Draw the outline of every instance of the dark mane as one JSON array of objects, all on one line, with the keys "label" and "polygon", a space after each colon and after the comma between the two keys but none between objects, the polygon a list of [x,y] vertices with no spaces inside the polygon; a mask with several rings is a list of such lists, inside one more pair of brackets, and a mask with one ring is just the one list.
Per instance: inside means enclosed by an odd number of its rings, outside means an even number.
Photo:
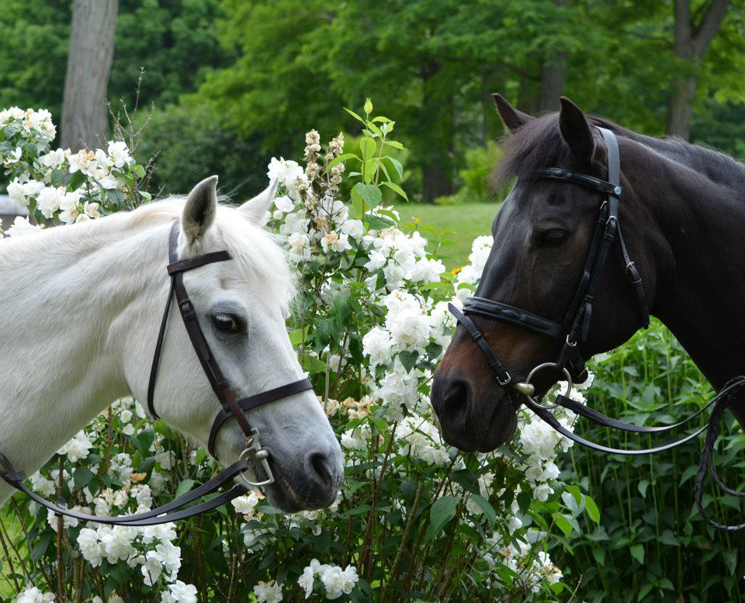
[{"label": "dark mane", "polygon": [[[560,133],[558,113],[551,113],[532,120],[501,142],[499,146],[504,155],[492,175],[492,181],[496,189],[503,188],[512,178],[525,178],[542,168],[563,165],[569,157],[570,152]],[[688,143],[678,138],[655,138],[639,134],[600,117],[588,116],[590,124],[607,128],[620,137],[630,139],[671,160],[686,166],[717,183],[740,190],[745,189],[745,165],[718,150]]]}]

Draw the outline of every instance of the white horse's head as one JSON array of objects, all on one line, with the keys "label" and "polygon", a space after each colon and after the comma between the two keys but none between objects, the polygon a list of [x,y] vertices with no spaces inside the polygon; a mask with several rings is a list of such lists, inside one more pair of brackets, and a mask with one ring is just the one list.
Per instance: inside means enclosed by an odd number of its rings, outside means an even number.
[{"label": "white horse's head", "polygon": [[[294,279],[283,252],[259,223],[272,201],[273,187],[236,209],[219,205],[216,193],[217,177],[211,177],[198,184],[186,199],[181,217],[178,253],[179,260],[227,249],[234,260],[209,264],[184,273],[184,282],[209,345],[236,398],[243,398],[301,379],[304,374],[289,340],[285,322],[294,287]],[[252,426],[260,429],[262,446],[270,452],[269,461],[276,481],[266,489],[270,502],[288,512],[327,506],[334,501],[343,475],[343,459],[338,441],[314,393],[305,391],[248,411],[246,415]],[[206,447],[213,422],[221,407],[197,358],[178,310],[173,302],[164,338],[154,395],[154,409],[163,420]],[[229,419],[218,432],[215,449],[219,461],[224,465],[236,462],[245,447],[246,438],[234,419]],[[130,386],[141,401],[145,399],[150,358],[131,358],[125,361]],[[167,238],[164,229],[162,237],[163,259],[161,291],[164,304],[168,278],[165,273]]]}]

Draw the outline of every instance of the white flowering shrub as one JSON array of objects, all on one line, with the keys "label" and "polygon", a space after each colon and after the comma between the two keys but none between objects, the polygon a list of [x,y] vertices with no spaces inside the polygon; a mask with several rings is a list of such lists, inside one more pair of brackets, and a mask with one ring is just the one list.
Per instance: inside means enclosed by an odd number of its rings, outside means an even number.
[{"label": "white flowering shrub", "polygon": [[[307,134],[304,163],[273,158],[268,175],[279,182],[275,202],[265,220],[282,242],[301,279],[295,310],[287,323],[293,341],[346,454],[346,478],[335,503],[329,509],[285,515],[268,505],[259,490],[234,500],[230,506],[181,523],[146,528],[101,526],[56,518],[18,494],[3,508],[0,544],[11,552],[1,570],[13,591],[5,600],[110,602],[152,600],[168,603],[225,600],[268,602],[311,600],[364,601],[516,600],[553,601],[572,598],[551,555],[573,531],[581,533],[580,513],[598,522],[597,507],[576,488],[561,485],[558,454],[571,444],[524,410],[520,416],[520,436],[493,454],[464,455],[443,443],[428,397],[432,374],[455,326],[446,303],[460,304],[475,288],[492,242],[487,236],[476,239],[468,266],[449,274],[415,224],[402,224],[395,207],[383,205],[383,190],[406,197],[398,183],[404,168],[387,150],[404,148],[390,137],[396,124],[385,117],[373,117],[369,100],[362,116],[351,114],[364,125],[359,155],[345,153],[342,134],[323,149],[317,132]],[[48,497],[62,496],[70,506],[101,515],[138,512],[162,504],[206,481],[219,469],[206,453],[147,416],[138,402],[127,397],[114,403],[28,481],[34,490]],[[51,186],[36,157],[17,155],[27,168],[15,167],[16,141],[1,148],[0,158],[19,187],[32,181]],[[119,148],[91,154],[98,167],[85,177],[99,183],[109,175],[115,179],[137,168]],[[30,127],[25,139],[48,141],[54,126]],[[30,190],[13,198],[40,212],[39,194]],[[76,202],[106,204],[109,188],[95,185],[101,196]],[[60,222],[71,223],[61,205],[50,213]],[[25,128],[27,114],[17,113],[12,123]],[[559,419],[571,429],[574,418],[568,411]],[[71,158],[62,152],[65,170],[72,170]],[[124,159],[118,168],[115,153]]]},{"label": "white flowering shrub", "polygon": [[48,111],[23,110],[14,107],[0,112],[0,158],[8,179],[7,193],[20,207],[27,208],[36,224],[32,224],[27,218],[17,217],[12,225],[6,225],[6,234],[10,236],[32,232],[56,221],[68,224],[93,218],[129,207],[151,197],[139,188],[139,180],[145,177],[145,168],[134,160],[125,141],[109,141],[106,150],[82,150],[76,153],[61,149],[52,150],[50,146],[56,135],[56,128]]}]

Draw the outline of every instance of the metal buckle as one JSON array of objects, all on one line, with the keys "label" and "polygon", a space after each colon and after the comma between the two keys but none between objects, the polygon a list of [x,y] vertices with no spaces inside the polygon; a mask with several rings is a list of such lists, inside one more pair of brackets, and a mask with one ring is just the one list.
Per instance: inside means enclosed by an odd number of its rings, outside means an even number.
[{"label": "metal buckle", "polygon": [[559,365],[553,362],[546,362],[538,365],[531,370],[524,382],[515,384],[515,390],[529,398],[536,404],[548,410],[556,408],[558,404],[541,405],[540,401],[536,400],[533,396],[535,389],[531,382],[532,379],[536,373],[543,369],[550,368],[560,368],[566,378],[567,385],[566,390],[563,395],[568,397],[573,384],[571,376],[566,367],[559,367]]},{"label": "metal buckle", "polygon": [[497,381],[499,385],[504,386],[509,384],[512,380],[511,375],[508,373],[507,379],[504,381],[500,380],[498,376],[497,379]]},{"label": "metal buckle", "polygon": [[[576,347],[577,345],[577,341],[571,342],[569,336],[568,334],[565,340],[566,345],[570,347]],[[554,364],[552,363],[545,363],[548,364]],[[542,366],[544,365],[539,365]]]},{"label": "metal buckle", "polygon": [[630,268],[636,265],[634,261],[630,261],[626,266],[625,268],[625,272],[628,274]]},{"label": "metal buckle", "polygon": [[251,432],[251,436],[246,442],[246,447],[239,456],[239,460],[243,460],[252,464],[256,470],[258,464],[254,461],[258,461],[267,479],[260,481],[253,481],[246,477],[245,472],[240,473],[238,477],[249,487],[262,487],[274,483],[275,479],[268,462],[269,452],[261,447],[260,440],[260,431],[255,427]]}]

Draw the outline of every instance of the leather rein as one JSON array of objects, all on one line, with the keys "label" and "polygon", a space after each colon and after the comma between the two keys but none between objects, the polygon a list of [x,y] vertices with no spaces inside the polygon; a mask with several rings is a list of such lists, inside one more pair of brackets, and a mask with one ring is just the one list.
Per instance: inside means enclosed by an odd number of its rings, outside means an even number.
[{"label": "leather rein", "polygon": [[[195,352],[214,392],[222,406],[213,422],[208,443],[209,453],[216,458],[215,447],[218,432],[228,419],[234,418],[246,437],[245,447],[238,460],[207,482],[171,502],[146,512],[116,517],[99,516],[83,513],[67,508],[62,498],[56,503],[46,500],[28,488],[24,483],[27,478],[25,473],[15,469],[8,458],[0,452],[0,478],[58,516],[63,515],[79,520],[111,525],[146,526],[178,521],[216,508],[248,492],[249,487],[267,486],[275,481],[269,463],[269,451],[261,447],[259,430],[251,426],[245,414],[249,410],[314,388],[307,378],[236,401],[229,383],[223,375],[200,326],[196,311],[188,295],[183,280],[184,272],[216,262],[231,260],[231,255],[225,250],[179,261],[177,255],[179,223],[175,221],[169,235],[169,261],[167,272],[171,279],[169,292],[158,335],[150,375],[147,394],[148,409],[153,418],[158,418],[154,405],[154,394],[160,357],[172,300],[176,298],[178,308]],[[234,478],[238,478],[244,483],[234,485],[231,489],[190,507],[185,507],[218,490]],[[259,467],[263,473],[263,479],[251,480],[244,472],[251,470],[259,476]]]},{"label": "leather rein", "polygon": [[[641,326],[646,329],[649,324],[649,310],[644,294],[641,276],[629,255],[619,224],[619,203],[623,190],[620,184],[620,154],[615,133],[597,126],[606,144],[608,156],[608,181],[555,167],[538,170],[533,177],[573,184],[593,189],[603,194],[598,219],[578,287],[563,320],[559,323],[504,303],[476,296],[467,299],[461,311],[450,303],[449,310],[480,348],[501,387],[513,383],[513,377],[503,366],[469,315],[474,315],[517,325],[555,340],[560,344],[560,353],[555,361],[540,364],[532,369],[524,381],[513,384],[515,391],[524,397],[526,405],[542,420],[566,438],[597,451],[628,456],[658,453],[669,450],[692,440],[707,431],[696,479],[695,490],[697,508],[707,522],[718,530],[736,531],[745,529],[745,524],[727,525],[717,523],[705,512],[702,502],[704,481],[708,472],[720,489],[733,496],[745,497],[745,493],[732,490],[720,480],[713,462],[713,453],[723,412],[732,402],[738,392],[745,388],[745,376],[734,377],[704,406],[682,421],[671,425],[651,427],[630,424],[615,420],[570,398],[569,393],[574,380],[583,381],[588,376],[578,344],[586,341],[589,333],[596,288],[613,244],[618,241],[625,272],[636,294],[640,306]],[[595,443],[576,434],[562,425],[550,411],[557,406],[561,406],[602,426],[628,432],[653,434],[666,432],[682,426],[713,407],[707,425],[671,443],[648,449],[618,449]],[[530,382],[538,372],[547,369],[561,372],[568,383],[565,393],[557,396],[555,405],[544,405],[534,396],[535,386]]]}]

